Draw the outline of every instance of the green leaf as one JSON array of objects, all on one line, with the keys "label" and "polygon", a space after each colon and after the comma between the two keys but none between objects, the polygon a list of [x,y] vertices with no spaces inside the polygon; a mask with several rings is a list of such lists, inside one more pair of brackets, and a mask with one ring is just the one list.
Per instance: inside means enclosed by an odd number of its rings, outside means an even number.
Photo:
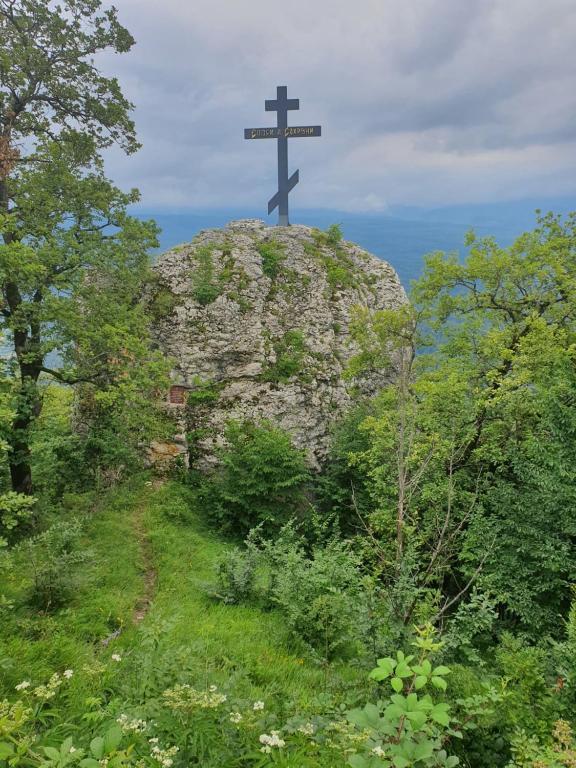
[{"label": "green leaf", "polygon": [[377,660],[378,668],[384,670],[388,675],[392,673],[396,665],[396,660],[390,657],[386,657]]},{"label": "green leaf", "polygon": [[80,761],[80,768],[99,768],[100,766],[99,761],[92,758],[86,758]]},{"label": "green leaf", "polygon": [[384,716],[385,720],[395,722],[406,713],[405,708],[400,706],[396,704],[391,704],[385,709]]},{"label": "green leaf", "polygon": [[441,677],[432,676],[430,680],[433,686],[444,691],[447,689],[447,684],[445,680]]},{"label": "green leaf", "polygon": [[424,675],[428,676],[431,674],[432,668],[429,660],[425,659],[421,665],[413,665],[412,667],[413,671],[420,675]]},{"label": "green leaf", "polygon": [[458,757],[454,756],[451,756],[447,759],[445,764],[446,768],[455,768],[455,766],[459,765],[460,761]]},{"label": "green leaf", "polygon": [[347,712],[347,717],[350,722],[361,728],[377,729],[381,723],[380,712],[379,708],[375,705],[371,703],[367,703],[363,709],[354,709]]},{"label": "green leaf", "polygon": [[393,763],[396,768],[406,768],[410,765],[410,761],[401,755],[397,755],[393,757]]},{"label": "green leaf", "polygon": [[385,680],[390,676],[390,672],[386,671],[384,668],[379,667],[372,670],[369,675],[369,678],[375,680],[379,682]]},{"label": "green leaf", "polygon": [[59,761],[60,759],[60,751],[53,747],[44,747],[43,750],[47,757],[52,760],[55,761]]},{"label": "green leaf", "polygon": [[429,678],[425,675],[417,675],[414,681],[414,686],[415,690],[419,690],[425,686]]},{"label": "green leaf", "polygon": [[12,745],[8,743],[4,742],[0,742],[0,760],[6,760],[14,754],[14,749]]},{"label": "green leaf", "polygon": [[438,666],[433,670],[432,674],[435,676],[445,676],[449,674],[451,674],[451,671],[448,667],[444,666]]},{"label": "green leaf", "polygon": [[104,751],[106,755],[116,750],[120,743],[122,739],[122,732],[119,726],[115,725],[110,728],[106,733],[104,739]]},{"label": "green leaf", "polygon": [[434,721],[444,726],[448,726],[450,722],[450,717],[448,713],[449,708],[448,704],[441,703],[434,706],[430,711],[430,715]]},{"label": "green leaf", "polygon": [[434,742],[430,740],[424,740],[416,745],[413,755],[414,761],[422,760],[426,760],[432,756],[434,751]]},{"label": "green leaf", "polygon": [[406,716],[413,725],[414,729],[419,730],[423,727],[426,722],[427,718],[426,713],[420,710],[417,710],[406,713]]},{"label": "green leaf", "polygon": [[100,737],[96,737],[91,741],[90,746],[90,750],[94,758],[101,760],[104,756],[104,738]]},{"label": "green leaf", "polygon": [[62,755],[68,755],[73,744],[73,740],[72,737],[67,737],[61,745],[60,750],[60,754]]},{"label": "green leaf", "polygon": [[400,693],[403,689],[404,685],[402,679],[399,677],[393,677],[391,681],[391,685],[394,690],[398,693]]},{"label": "green leaf", "polygon": [[410,677],[413,673],[412,668],[405,662],[399,662],[395,670],[395,675],[398,677],[405,678]]},{"label": "green leaf", "polygon": [[352,768],[366,768],[370,764],[362,755],[356,754],[349,757],[348,761],[348,765],[352,766]]}]

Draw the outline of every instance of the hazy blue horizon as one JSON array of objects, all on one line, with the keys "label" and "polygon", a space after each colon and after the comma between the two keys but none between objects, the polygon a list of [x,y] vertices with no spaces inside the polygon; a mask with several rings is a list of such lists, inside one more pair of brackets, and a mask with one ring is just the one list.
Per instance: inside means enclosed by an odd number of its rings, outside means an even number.
[{"label": "hazy blue horizon", "polygon": [[[541,200],[528,199],[499,203],[491,203],[430,208],[401,206],[393,207],[385,212],[352,213],[333,209],[294,209],[291,213],[291,222],[324,228],[335,223],[341,224],[345,239],[352,241],[393,265],[406,288],[421,273],[425,254],[438,250],[462,252],[465,233],[472,228],[480,235],[493,235],[500,244],[508,245],[521,233],[533,228],[536,220],[535,209],[565,214],[576,207],[576,198],[555,198]],[[233,220],[243,218],[260,218],[271,225],[275,224],[275,216],[267,217],[260,209],[244,208],[177,210],[155,210],[138,208],[135,213],[142,218],[153,217],[161,228],[159,252],[163,252],[180,243],[189,242],[200,230],[221,227]]]}]

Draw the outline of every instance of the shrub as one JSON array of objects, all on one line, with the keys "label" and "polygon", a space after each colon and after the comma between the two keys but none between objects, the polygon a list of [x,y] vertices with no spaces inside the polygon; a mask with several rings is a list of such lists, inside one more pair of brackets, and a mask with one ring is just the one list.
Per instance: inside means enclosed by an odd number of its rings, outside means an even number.
[{"label": "shrub", "polygon": [[367,641],[370,627],[369,615],[369,596],[364,581],[359,559],[352,551],[348,542],[332,539],[324,546],[315,546],[308,552],[305,540],[297,534],[293,523],[288,523],[273,540],[264,538],[259,530],[251,531],[244,550],[236,548],[225,555],[218,565],[219,589],[220,595],[225,602],[250,601],[276,607],[283,613],[287,624],[294,637],[303,641],[325,661],[352,650],[358,650]]},{"label": "shrub", "polygon": [[267,555],[273,560],[274,571],[271,581],[271,599],[281,610],[292,633],[302,639],[327,661],[352,649],[358,651],[367,634],[367,601],[362,581],[361,564],[347,543],[334,539],[325,546],[314,547],[310,555],[306,555],[303,547],[294,546],[286,551],[270,548]]},{"label": "shrub", "polygon": [[58,522],[42,533],[24,541],[15,548],[15,555],[25,555],[33,574],[32,601],[45,611],[62,605],[76,590],[82,577],[79,567],[91,559],[92,555],[90,551],[83,548],[81,543],[82,527],[79,521],[75,520],[69,522]]},{"label": "shrub", "polygon": [[163,283],[156,275],[152,275],[149,280],[149,287],[150,295],[147,302],[147,306],[154,320],[158,321],[171,315],[179,304],[181,300],[177,295],[173,293],[169,286]]},{"label": "shrub", "polygon": [[205,490],[207,503],[211,506],[210,513],[224,530],[245,536],[249,530],[261,524],[268,530],[279,529],[288,518],[302,513],[305,506],[305,490],[310,478],[303,451],[296,448],[287,433],[267,422],[257,425],[251,422],[231,422],[225,432],[227,446],[219,452],[221,465]]},{"label": "shrub", "polygon": [[36,498],[10,491],[0,495],[0,542],[4,536],[7,540],[15,535],[19,531],[16,529],[23,527],[32,517]]},{"label": "shrub", "polygon": [[518,733],[512,742],[513,760],[508,764],[508,768],[570,768],[576,764],[576,743],[571,726],[567,721],[558,720],[554,727],[552,745],[542,745],[537,738],[529,735],[523,730]]},{"label": "shrub", "polygon": [[197,249],[195,253],[198,263],[193,276],[193,281],[192,294],[194,299],[203,306],[205,306],[213,302],[221,293],[221,287],[215,282],[215,271],[212,257],[213,247],[209,246],[204,246]]},{"label": "shrub", "polygon": [[282,263],[286,257],[284,249],[282,245],[276,241],[272,240],[258,244],[257,249],[262,259],[262,272],[268,277],[273,280],[278,276]]},{"label": "shrub", "polygon": [[252,549],[243,550],[236,547],[226,553],[217,564],[217,574],[219,586],[218,596],[226,603],[238,603],[249,600],[253,596],[256,576],[256,571],[259,560],[257,553]]}]

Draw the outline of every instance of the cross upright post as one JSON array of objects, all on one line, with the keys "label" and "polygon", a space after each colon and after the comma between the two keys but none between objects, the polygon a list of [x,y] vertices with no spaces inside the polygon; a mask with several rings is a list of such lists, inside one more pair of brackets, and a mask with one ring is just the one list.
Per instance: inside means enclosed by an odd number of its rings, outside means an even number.
[{"label": "cross upright post", "polygon": [[[287,86],[277,86],[277,100],[265,100],[265,111],[276,111],[277,117],[278,138],[277,143],[278,169],[278,199],[277,203],[279,216],[278,226],[289,226],[288,207],[288,193],[298,182],[299,173],[297,170],[289,180],[288,175],[288,139],[286,135],[286,130],[288,126],[288,110],[299,110],[299,99],[287,99]],[[270,214],[276,206],[276,201],[272,197],[268,206]]]},{"label": "cross upright post", "polygon": [[278,226],[289,226],[288,197],[289,193],[299,181],[299,173],[297,169],[289,178],[288,173],[288,137],[309,137],[321,135],[321,126],[310,126],[288,127],[288,110],[299,110],[299,99],[287,99],[287,86],[277,86],[277,99],[265,101],[265,111],[277,111],[277,128],[263,128],[245,129],[244,134],[245,139],[268,138],[277,138],[278,176],[278,190],[268,203],[268,215],[277,207],[279,215]]}]

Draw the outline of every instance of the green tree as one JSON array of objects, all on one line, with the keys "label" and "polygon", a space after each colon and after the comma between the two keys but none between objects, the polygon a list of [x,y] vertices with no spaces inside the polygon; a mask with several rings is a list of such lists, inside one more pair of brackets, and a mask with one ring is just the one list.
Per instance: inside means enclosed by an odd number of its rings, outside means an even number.
[{"label": "green tree", "polygon": [[379,397],[379,413],[363,423],[370,436],[370,447],[353,458],[369,479],[373,503],[371,521],[382,551],[381,558],[395,590],[405,580],[409,587],[399,600],[400,614],[406,622],[416,606],[429,605],[429,619],[441,619],[474,585],[494,595],[502,619],[537,634],[547,630],[558,632],[557,616],[567,608],[576,566],[574,554],[575,420],[574,334],[576,315],[576,213],[563,220],[553,214],[540,218],[537,228],[503,249],[490,238],[468,238],[469,253],[465,261],[440,253],[429,256],[425,272],[413,290],[413,308],[359,319],[354,331],[363,351],[353,363],[358,369],[380,365],[404,344],[421,350],[407,376],[403,375]]},{"label": "green tree", "polygon": [[42,374],[66,384],[89,383],[108,393],[108,399],[118,399],[132,385],[132,393],[149,394],[159,385],[160,361],[151,358],[146,342],[146,318],[138,297],[148,269],[147,249],[157,243],[155,226],[127,216],[126,207],[138,200],[138,192],[121,193],[105,177],[99,151],[113,143],[132,153],[137,147],[129,102],[123,96],[116,79],[104,77],[95,66],[94,55],[107,48],[120,53],[128,51],[134,41],[118,20],[114,9],[102,10],[100,0],[65,0],[58,4],[41,0],[0,0],[0,275],[2,287],[1,324],[12,347],[16,365],[14,415],[6,435],[12,488],[18,492],[31,493],[30,430],[42,407],[38,384]]}]

